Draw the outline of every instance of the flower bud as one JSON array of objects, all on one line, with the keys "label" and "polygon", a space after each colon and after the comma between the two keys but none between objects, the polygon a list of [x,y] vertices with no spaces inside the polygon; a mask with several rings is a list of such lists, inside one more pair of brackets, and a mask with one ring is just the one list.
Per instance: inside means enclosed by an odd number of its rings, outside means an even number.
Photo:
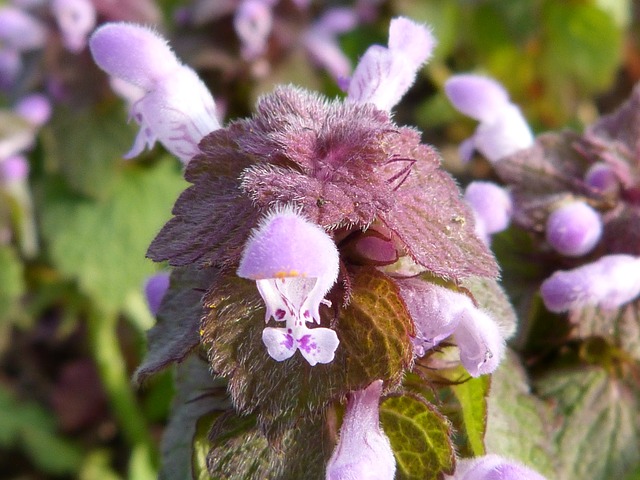
[{"label": "flower bud", "polygon": [[458,460],[456,470],[454,476],[445,476],[446,480],[547,480],[542,475],[518,462],[504,458],[494,454],[489,454],[480,457]]},{"label": "flower bud", "polygon": [[474,211],[476,223],[476,232],[480,238],[484,239],[488,244],[490,235],[501,231],[507,228],[510,222],[513,209],[512,201],[509,194],[506,190],[499,186],[490,182],[474,181],[469,184],[465,191],[464,198],[470,205]]},{"label": "flower bud", "polygon": [[169,287],[170,281],[170,274],[167,272],[160,272],[148,278],[145,283],[144,288],[147,303],[151,312],[154,316],[158,313],[163,299]]},{"label": "flower bud", "polygon": [[88,34],[95,28],[97,15],[96,10],[91,0],[52,0],[51,7],[52,12],[56,19],[61,32],[62,32],[64,46],[70,51],[74,53],[78,53],[86,47]]},{"label": "flower bud", "polygon": [[620,181],[618,177],[611,167],[607,163],[599,162],[592,165],[585,174],[584,180],[586,184],[602,194],[608,195],[613,195],[617,194],[620,188]]},{"label": "flower bud", "polygon": [[379,405],[382,388],[382,380],[377,380],[370,384],[366,389],[352,392],[349,397],[340,432],[340,439],[329,461],[326,471],[326,480],[353,480],[357,479],[378,480],[393,480],[395,472],[396,464],[389,440],[379,426]]},{"label": "flower bud", "polygon": [[547,219],[546,228],[546,238],[549,244],[558,252],[564,255],[574,257],[583,255],[592,250],[600,239],[602,232],[602,224],[599,213],[582,201],[576,201],[561,206],[552,212]]},{"label": "flower bud", "polygon": [[14,112],[34,126],[40,127],[47,123],[51,115],[51,103],[45,95],[39,94],[31,94],[22,98],[14,107]]},{"label": "flower bud", "polygon": [[589,305],[598,306],[609,310],[618,308],[640,295],[640,258],[629,255],[617,254],[604,256],[596,261],[568,271],[557,271],[541,284],[541,295],[546,306],[550,311],[558,313],[581,308]]}]

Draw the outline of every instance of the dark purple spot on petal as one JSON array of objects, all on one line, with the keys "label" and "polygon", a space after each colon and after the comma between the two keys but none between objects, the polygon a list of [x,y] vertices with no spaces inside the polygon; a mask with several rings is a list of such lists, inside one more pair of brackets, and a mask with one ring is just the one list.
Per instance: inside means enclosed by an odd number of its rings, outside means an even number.
[{"label": "dark purple spot on petal", "polygon": [[285,317],[286,313],[283,309],[277,309],[275,313],[275,316],[276,320],[281,320]]}]

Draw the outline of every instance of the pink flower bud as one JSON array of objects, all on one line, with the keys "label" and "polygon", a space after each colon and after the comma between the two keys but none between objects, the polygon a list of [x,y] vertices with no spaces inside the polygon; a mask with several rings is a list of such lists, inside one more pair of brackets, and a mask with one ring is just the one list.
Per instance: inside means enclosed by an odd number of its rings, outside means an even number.
[{"label": "pink flower bud", "polygon": [[546,307],[551,311],[558,313],[581,308],[589,305],[598,306],[609,310],[618,308],[640,295],[640,257],[621,254],[604,256],[596,261],[568,271],[557,271],[541,284],[541,294]]},{"label": "pink flower bud", "polygon": [[47,32],[45,27],[36,19],[18,8],[10,6],[4,6],[0,8],[0,42],[4,49],[8,49],[20,52],[38,49],[43,47],[46,41]]},{"label": "pink flower bud", "polygon": [[509,194],[506,190],[499,186],[490,182],[476,181],[469,184],[465,191],[464,198],[471,206],[474,212],[476,221],[477,232],[481,238],[488,240],[488,236],[506,229],[509,225],[513,209],[512,201]]},{"label": "pink flower bud", "polygon": [[604,194],[616,194],[620,188],[620,181],[618,177],[611,167],[605,163],[599,162],[592,165],[585,174],[585,183],[594,189]]},{"label": "pink flower bud", "polygon": [[19,182],[23,181],[28,177],[29,171],[29,164],[27,158],[21,155],[14,155],[0,161],[0,183],[6,183]]},{"label": "pink flower bud", "polygon": [[40,127],[47,123],[51,115],[51,103],[45,95],[39,94],[32,94],[24,97],[15,105],[14,109],[15,113],[23,118],[36,127]]},{"label": "pink flower bud", "polygon": [[82,51],[86,46],[87,42],[87,38],[91,31],[95,28],[97,15],[96,10],[91,0],[52,0],[51,5],[52,12],[58,24],[63,36],[63,43],[68,50],[75,53]]},{"label": "pink flower bud", "polygon": [[600,239],[602,232],[602,224],[599,213],[582,201],[576,201],[561,206],[552,212],[547,219],[546,228],[546,238],[548,242],[555,250],[564,255],[575,257],[583,255],[592,250]]},{"label": "pink flower bud", "polygon": [[494,454],[489,454],[480,457],[458,460],[455,474],[452,476],[445,476],[446,480],[547,480],[542,475],[518,462],[504,458]]},{"label": "pink flower bud", "polygon": [[145,283],[144,288],[147,303],[151,312],[154,316],[158,313],[163,299],[169,287],[170,275],[168,272],[160,272],[148,278]]},{"label": "pink flower bud", "polygon": [[326,474],[326,480],[353,480],[357,479],[378,480],[393,480],[396,466],[394,457],[389,440],[379,426],[379,405],[382,388],[382,380],[377,380],[370,384],[366,389],[352,392],[349,397],[340,432],[340,439],[327,465]]}]

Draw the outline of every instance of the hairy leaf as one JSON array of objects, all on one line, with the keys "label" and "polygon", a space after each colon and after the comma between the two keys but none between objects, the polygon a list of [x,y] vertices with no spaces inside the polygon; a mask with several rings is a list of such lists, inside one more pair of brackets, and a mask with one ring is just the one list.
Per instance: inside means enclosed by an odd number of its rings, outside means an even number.
[{"label": "hairy leaf", "polygon": [[582,368],[550,372],[536,382],[536,386],[543,398],[555,405],[555,419],[559,425],[559,429],[554,439],[554,445],[558,452],[557,458],[559,463],[557,478],[575,480],[587,478],[595,480],[623,478],[640,464],[640,451],[637,447],[640,443],[640,423],[638,419],[639,404],[637,384],[632,387],[609,375],[601,368]]},{"label": "hairy leaf", "polygon": [[454,468],[455,456],[453,446],[451,442],[451,430],[448,421],[431,405],[419,397],[405,395],[400,397],[391,397],[383,401],[380,408],[380,417],[383,428],[391,443],[397,463],[396,479],[401,480],[435,480],[441,478],[443,473],[451,474]]},{"label": "hairy leaf", "polygon": [[210,269],[198,270],[186,268],[177,268],[171,272],[169,289],[166,293],[157,316],[157,323],[148,333],[148,343],[146,355],[134,374],[134,381],[141,384],[151,375],[165,368],[172,363],[181,361],[193,350],[199,345],[200,339],[199,331],[200,321],[204,313],[202,298],[204,293],[211,284],[218,273],[217,269]]},{"label": "hairy leaf", "polygon": [[457,280],[471,276],[497,277],[497,264],[484,244],[475,236],[472,216],[467,205],[460,198],[458,187],[450,176],[440,168],[439,158],[434,150],[415,141],[416,133],[404,128],[402,134],[389,147],[389,155],[400,158],[408,158],[416,161],[410,171],[395,193],[398,198],[391,210],[381,214],[380,219],[391,231],[395,233],[412,258],[435,275],[453,280]]},{"label": "hairy leaf", "polygon": [[517,460],[533,467],[550,478],[556,478],[550,453],[553,449],[550,443],[552,423],[549,408],[532,394],[526,375],[515,354],[509,353],[492,376],[490,393],[488,399],[488,414],[485,438],[486,451]]},{"label": "hairy leaf", "polygon": [[[343,396],[351,390],[363,388],[377,378],[393,383],[400,381],[403,372],[410,364],[412,355],[409,333],[412,327],[411,321],[391,279],[373,270],[362,269],[355,273],[353,282],[351,304],[340,312],[336,322],[326,309],[321,309],[324,324],[333,324],[340,340],[335,359],[330,364],[321,364],[311,367],[299,353],[280,363],[269,357],[261,337],[264,326],[264,306],[253,282],[232,275],[220,277],[205,297],[205,306],[209,309],[202,323],[202,336],[204,344],[208,346],[210,359],[214,370],[229,379],[229,386],[235,407],[242,413],[257,412],[259,422],[272,440],[277,440],[300,415],[320,411],[332,400]],[[338,309],[338,302],[334,302],[334,312]]]},{"label": "hairy leaf", "polygon": [[122,308],[129,293],[141,289],[145,278],[155,271],[154,264],[144,259],[144,253],[150,240],[166,219],[172,200],[184,185],[174,161],[166,160],[151,168],[143,168],[132,164],[120,172],[109,195],[103,199],[91,200],[72,194],[63,182],[50,180],[44,184],[38,207],[41,213],[43,234],[48,242],[52,259],[65,276],[78,280],[81,289],[106,310],[113,311]]},{"label": "hairy leaf", "polygon": [[600,308],[587,306],[581,309],[570,312],[569,319],[575,327],[571,332],[571,337],[585,339],[596,336],[604,338],[620,348],[640,362],[640,299],[626,304],[620,308],[612,310],[604,310]]},{"label": "hairy leaf", "polygon": [[208,363],[196,355],[192,355],[176,367],[176,395],[174,399],[172,415],[164,434],[161,446],[162,462],[159,476],[159,480],[192,479],[198,468],[193,464],[192,457],[195,447],[197,428],[199,420],[203,418],[210,420],[212,414],[219,413],[227,410],[230,405],[225,389],[225,382],[219,378],[214,378],[210,373]]}]

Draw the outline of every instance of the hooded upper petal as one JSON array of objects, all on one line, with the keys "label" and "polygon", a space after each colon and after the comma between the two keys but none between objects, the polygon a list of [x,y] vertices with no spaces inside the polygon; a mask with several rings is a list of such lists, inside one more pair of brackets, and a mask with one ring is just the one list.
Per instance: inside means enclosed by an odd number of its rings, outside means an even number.
[{"label": "hooded upper petal", "polygon": [[376,380],[363,390],[352,392],[349,397],[340,432],[340,439],[327,465],[326,480],[354,480],[358,479],[379,480],[393,480],[395,472],[395,460],[389,440],[380,427],[379,420],[379,405],[382,388],[382,380]]},{"label": "hooded upper petal", "polygon": [[498,455],[493,454],[489,454],[480,457],[458,460],[454,476],[446,476],[446,480],[545,480],[545,477],[528,467],[516,461],[504,458]]},{"label": "hooded upper petal", "polygon": [[355,70],[347,91],[347,101],[359,103],[372,103],[382,110],[390,111],[400,100],[414,82],[419,69],[432,53],[436,43],[432,33],[425,27],[402,17],[391,20],[388,48],[375,45],[370,47],[362,57]]}]

